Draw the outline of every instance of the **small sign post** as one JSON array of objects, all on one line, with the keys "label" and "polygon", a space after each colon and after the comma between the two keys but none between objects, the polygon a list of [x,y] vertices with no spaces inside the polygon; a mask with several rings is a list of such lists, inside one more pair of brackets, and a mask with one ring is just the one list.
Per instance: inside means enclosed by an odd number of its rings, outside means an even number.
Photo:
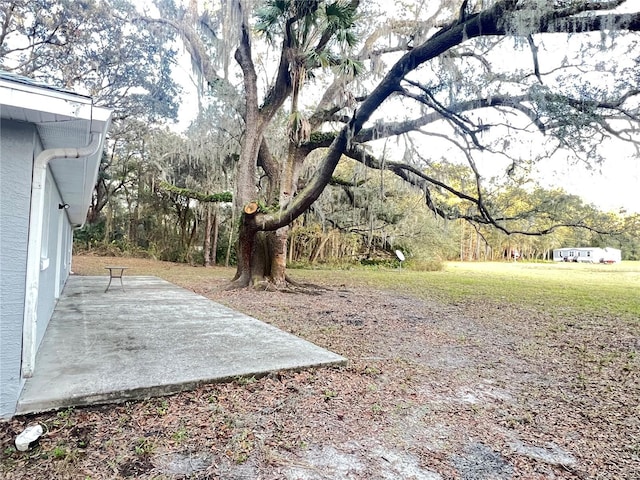
[{"label": "small sign post", "polygon": [[405,257],[402,251],[400,250],[395,250],[395,253],[400,263],[400,269],[402,269],[402,263],[405,259]]}]

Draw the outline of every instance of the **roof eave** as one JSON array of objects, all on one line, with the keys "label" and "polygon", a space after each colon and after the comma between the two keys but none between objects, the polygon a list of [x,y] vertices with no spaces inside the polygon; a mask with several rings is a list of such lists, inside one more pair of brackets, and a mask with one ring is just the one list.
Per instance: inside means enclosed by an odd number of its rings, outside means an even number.
[{"label": "roof eave", "polygon": [[83,225],[91,202],[93,191],[97,179],[105,138],[111,123],[112,109],[92,105],[91,98],[39,84],[23,77],[0,75],[0,117],[11,120],[31,123],[37,126],[44,148],[83,148],[89,144],[91,135],[100,135],[100,147],[96,153],[87,157],[70,159],[55,159],[49,165],[56,180],[63,203],[68,204],[67,214],[71,223],[77,226]]}]

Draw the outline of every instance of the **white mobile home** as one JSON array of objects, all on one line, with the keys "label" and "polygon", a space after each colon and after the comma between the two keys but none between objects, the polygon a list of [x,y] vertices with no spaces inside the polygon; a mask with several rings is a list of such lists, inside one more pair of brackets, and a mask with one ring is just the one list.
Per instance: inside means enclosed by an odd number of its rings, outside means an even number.
[{"label": "white mobile home", "polygon": [[84,224],[96,180],[105,138],[111,119],[111,110],[94,106],[90,98],[67,91],[51,87],[27,78],[0,71],[0,389],[0,417],[12,416],[25,379],[36,370],[36,354],[57,300],[70,273],[73,229]]},{"label": "white mobile home", "polygon": [[596,247],[583,247],[577,248],[573,247],[571,248],[562,248],[553,250],[553,260],[556,261],[575,262],[598,263],[616,263],[621,261],[621,250],[609,247],[602,248]]}]

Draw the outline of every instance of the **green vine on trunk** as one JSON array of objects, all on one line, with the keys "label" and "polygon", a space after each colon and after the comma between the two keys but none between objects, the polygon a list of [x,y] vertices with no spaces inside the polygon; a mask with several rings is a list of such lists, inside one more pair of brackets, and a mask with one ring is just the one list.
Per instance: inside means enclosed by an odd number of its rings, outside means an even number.
[{"label": "green vine on trunk", "polygon": [[309,139],[307,143],[312,144],[330,144],[334,139],[336,135],[332,132],[314,132],[310,134]]},{"label": "green vine on trunk", "polygon": [[276,212],[280,210],[280,206],[278,202],[276,201],[270,205],[268,205],[264,202],[259,200],[256,202],[258,206],[258,211],[261,213],[272,213]]},{"label": "green vine on trunk", "polygon": [[161,182],[159,186],[162,190],[189,198],[195,199],[202,202],[216,203],[231,202],[233,197],[231,192],[226,192],[207,194],[186,188],[177,187],[166,182]]},{"label": "green vine on trunk", "polygon": [[341,179],[341,178],[334,176],[332,176],[330,181],[329,184],[334,186],[353,187],[359,187],[365,184],[367,180],[360,180],[356,182]]}]

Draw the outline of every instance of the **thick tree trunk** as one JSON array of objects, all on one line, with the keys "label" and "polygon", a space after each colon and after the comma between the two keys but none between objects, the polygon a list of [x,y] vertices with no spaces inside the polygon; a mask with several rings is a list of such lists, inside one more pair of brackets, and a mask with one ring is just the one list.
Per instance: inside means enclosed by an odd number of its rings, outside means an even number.
[{"label": "thick tree trunk", "polygon": [[270,280],[276,285],[284,285],[286,282],[286,267],[287,241],[290,228],[287,226],[270,233],[268,246],[270,251],[271,262],[270,273]]},{"label": "thick tree trunk", "polygon": [[[238,249],[238,268],[233,281],[233,286],[242,287],[251,285],[262,287],[267,281],[277,287],[282,287],[288,283],[286,272],[288,235],[290,230],[289,225],[283,226],[274,231],[266,233],[263,240],[262,235],[255,233],[261,228],[255,224],[252,217],[258,213],[258,206],[254,201],[245,204],[242,214],[243,221],[241,225]],[[296,193],[300,170],[304,160],[304,152],[292,146],[279,176],[280,186],[279,205],[281,209],[286,208]]]},{"label": "thick tree trunk", "polygon": [[[269,275],[270,280],[277,286],[284,286],[287,282],[286,270],[288,237],[290,230],[290,225],[285,225],[269,235],[269,257],[271,261]],[[297,191],[297,186],[301,168],[305,157],[305,153],[295,146],[291,144],[284,166],[281,177],[280,194],[279,203],[281,208],[286,208],[291,200],[295,195]]]},{"label": "thick tree trunk", "polygon": [[100,214],[106,206],[108,202],[108,194],[106,186],[104,180],[99,180],[95,187],[94,194],[92,198],[91,204],[87,216],[87,223],[91,225],[97,223],[100,219]]},{"label": "thick tree trunk", "polygon": [[258,205],[252,201],[243,208],[241,216],[241,224],[239,230],[239,234],[237,252],[237,270],[232,282],[235,286],[243,287],[250,285],[252,274],[252,260],[256,238],[257,230],[253,224],[252,217],[258,212]]},{"label": "thick tree trunk", "polygon": [[235,53],[235,58],[243,72],[245,91],[245,131],[238,166],[234,204],[234,212],[239,216],[240,222],[237,252],[237,268],[236,273],[232,281],[232,285],[241,287],[250,285],[252,274],[252,261],[256,239],[257,229],[252,220],[258,210],[256,181],[257,161],[261,145],[263,141],[263,133],[266,126],[265,118],[261,116],[258,102],[257,83],[257,76],[253,62],[251,52],[250,30],[248,18],[248,12],[244,11],[242,1],[237,3],[242,15],[240,30],[240,43]]}]

